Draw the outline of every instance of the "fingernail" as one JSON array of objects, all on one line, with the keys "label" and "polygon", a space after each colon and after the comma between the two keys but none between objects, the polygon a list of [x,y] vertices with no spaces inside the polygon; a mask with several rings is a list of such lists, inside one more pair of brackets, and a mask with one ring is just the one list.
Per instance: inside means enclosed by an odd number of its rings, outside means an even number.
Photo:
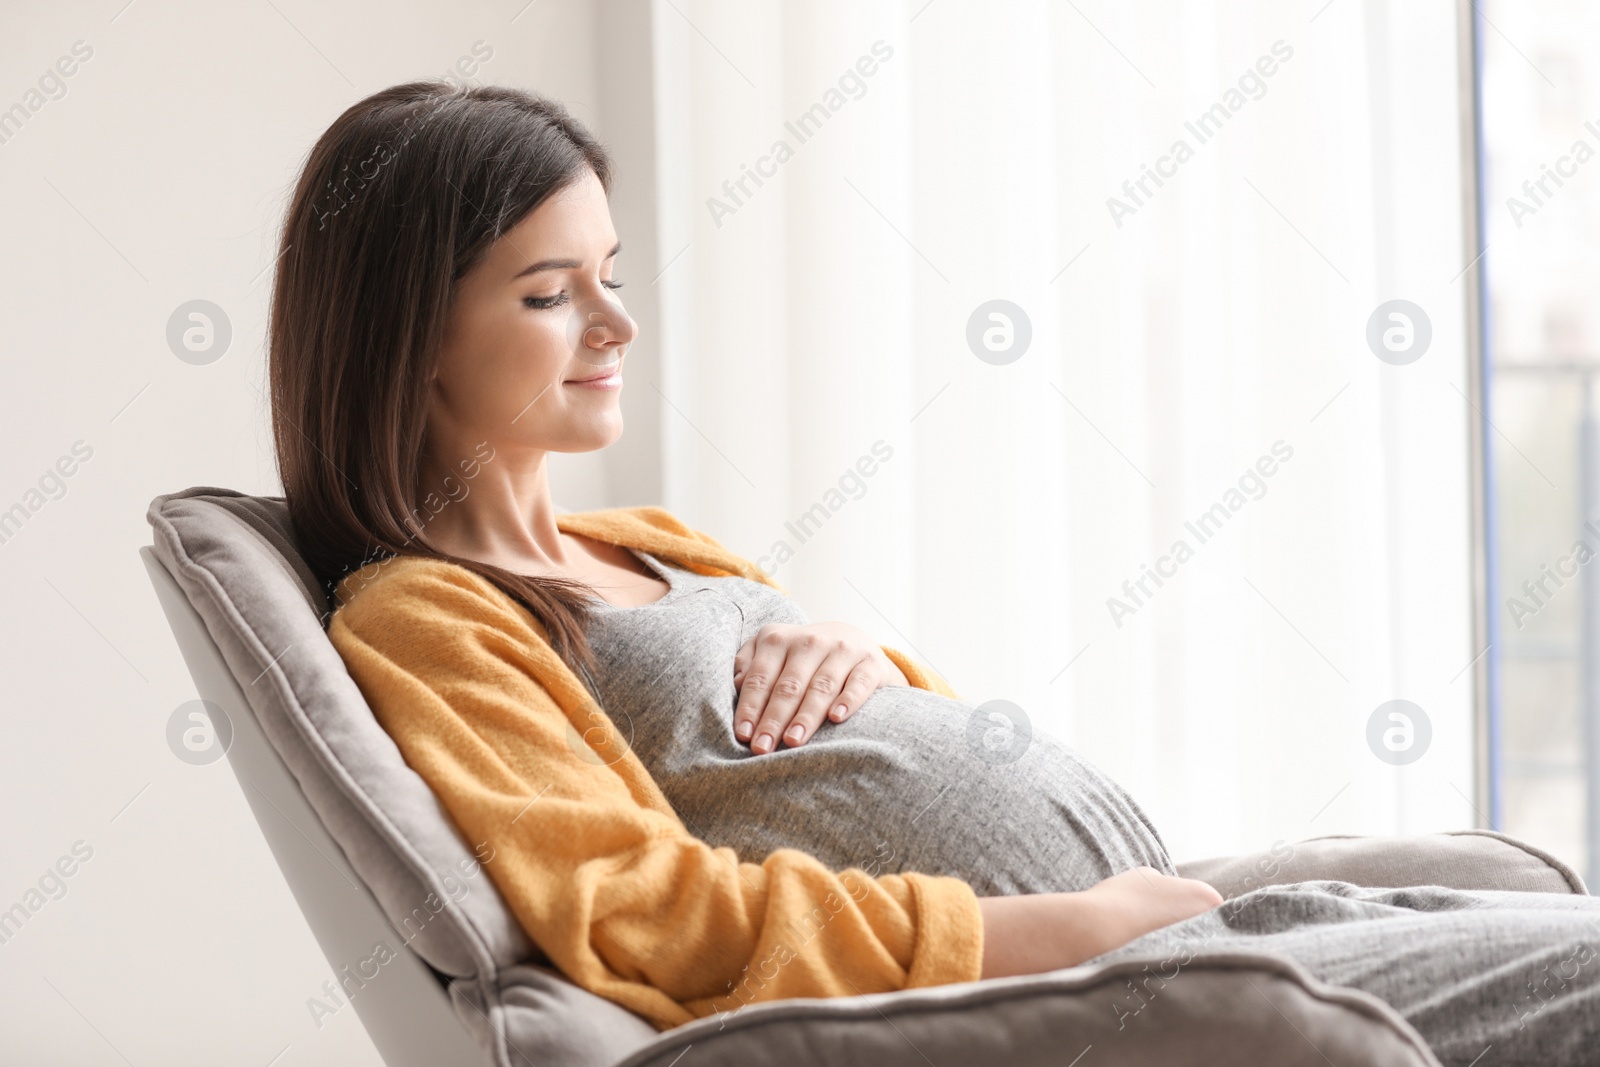
[{"label": "fingernail", "polygon": [[837,722],[843,717],[847,710],[845,705],[839,704],[834,707],[830,714],[831,718]]},{"label": "fingernail", "polygon": [[767,733],[761,733],[752,744],[752,749],[758,753],[765,753],[771,750],[773,746],[773,739],[771,735]]},{"label": "fingernail", "polygon": [[739,740],[748,742],[753,732],[753,725],[748,722],[741,722],[736,727],[736,736]]},{"label": "fingernail", "polygon": [[795,724],[785,733],[785,737],[789,742],[797,744],[803,740],[805,736],[805,730],[803,726],[799,724]]}]

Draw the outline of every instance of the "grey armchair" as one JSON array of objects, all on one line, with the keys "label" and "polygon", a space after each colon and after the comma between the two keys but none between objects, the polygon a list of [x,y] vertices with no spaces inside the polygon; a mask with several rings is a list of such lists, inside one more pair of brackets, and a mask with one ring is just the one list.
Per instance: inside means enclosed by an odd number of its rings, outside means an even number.
[{"label": "grey armchair", "polygon": [[[408,766],[374,718],[323,632],[324,593],[292,545],[283,501],[199,487],[155,499],[149,511],[155,541],[141,553],[200,695],[226,715],[233,734],[227,757],[295,898],[373,1042],[389,1067],[646,1067],[672,1067],[693,1046],[692,1067],[758,1063],[920,1067],[929,1062],[1069,1065],[1094,1046],[1116,1063],[1170,1067],[1228,1062],[1245,1049],[1258,1063],[1438,1065],[1416,1032],[1387,1005],[1361,992],[1324,986],[1290,960],[1241,952],[1198,957],[1133,1021],[1113,1009],[1148,960],[1079,967],[1041,975],[848,998],[778,1001],[659,1033],[638,1017],[565,981],[528,939],[426,785]],[[1322,837],[1270,854],[1197,861],[1179,867],[1231,896],[1262,885],[1321,878],[1390,886],[1429,884],[1566,893],[1586,893],[1580,877],[1553,857],[1501,834],[1465,831],[1405,839]]]}]

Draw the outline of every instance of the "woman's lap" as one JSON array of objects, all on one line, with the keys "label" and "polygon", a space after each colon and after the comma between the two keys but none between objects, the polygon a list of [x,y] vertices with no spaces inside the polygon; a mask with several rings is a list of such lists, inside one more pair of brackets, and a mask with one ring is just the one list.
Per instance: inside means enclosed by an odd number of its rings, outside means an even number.
[{"label": "woman's lap", "polygon": [[1361,989],[1386,1002],[1418,1029],[1443,1063],[1490,1067],[1527,1064],[1543,1067],[1594,1062],[1600,1042],[1600,897],[1490,891],[1467,892],[1436,887],[1384,889],[1324,881],[1264,888],[1231,900],[1197,918],[1152,932],[1094,961],[1144,955],[1167,962],[1213,951],[1253,951],[1292,958],[1324,983]]}]

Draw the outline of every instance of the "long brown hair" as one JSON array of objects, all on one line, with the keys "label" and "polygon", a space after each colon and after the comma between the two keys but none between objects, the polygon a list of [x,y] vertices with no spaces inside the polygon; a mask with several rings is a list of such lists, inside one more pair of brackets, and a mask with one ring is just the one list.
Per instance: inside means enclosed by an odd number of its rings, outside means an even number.
[{"label": "long brown hair", "polygon": [[283,229],[270,314],[269,369],[274,443],[295,537],[305,557],[331,594],[343,577],[375,562],[406,555],[448,560],[488,579],[530,611],[557,653],[587,681],[595,663],[583,633],[589,616],[585,584],[560,578],[525,576],[442,552],[429,541],[424,526],[446,498],[419,485],[429,394],[455,286],[479,261],[493,242],[554,193],[592,170],[609,194],[612,164],[600,143],[556,101],[505,87],[457,87],[437,81],[394,85],[349,107],[315,143],[300,174]]}]

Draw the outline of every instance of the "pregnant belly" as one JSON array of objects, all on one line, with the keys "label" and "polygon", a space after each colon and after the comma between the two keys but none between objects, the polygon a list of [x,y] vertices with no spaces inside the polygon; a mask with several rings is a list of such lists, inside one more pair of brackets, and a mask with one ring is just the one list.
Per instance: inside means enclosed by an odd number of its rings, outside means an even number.
[{"label": "pregnant belly", "polygon": [[910,871],[958,876],[983,895],[1079,890],[1130,867],[1148,865],[1171,874],[1173,867],[1160,838],[1137,805],[1113,782],[1049,737],[1012,738],[998,725],[974,721],[974,706],[919,689],[894,686],[878,689],[846,723],[824,725],[807,745],[757,757],[731,736],[731,709],[705,708],[703,724],[686,723],[638,752],[691,833],[714,845],[733,848],[744,860],[758,862],[777,848],[798,848],[836,869],[859,867],[875,874]]}]

